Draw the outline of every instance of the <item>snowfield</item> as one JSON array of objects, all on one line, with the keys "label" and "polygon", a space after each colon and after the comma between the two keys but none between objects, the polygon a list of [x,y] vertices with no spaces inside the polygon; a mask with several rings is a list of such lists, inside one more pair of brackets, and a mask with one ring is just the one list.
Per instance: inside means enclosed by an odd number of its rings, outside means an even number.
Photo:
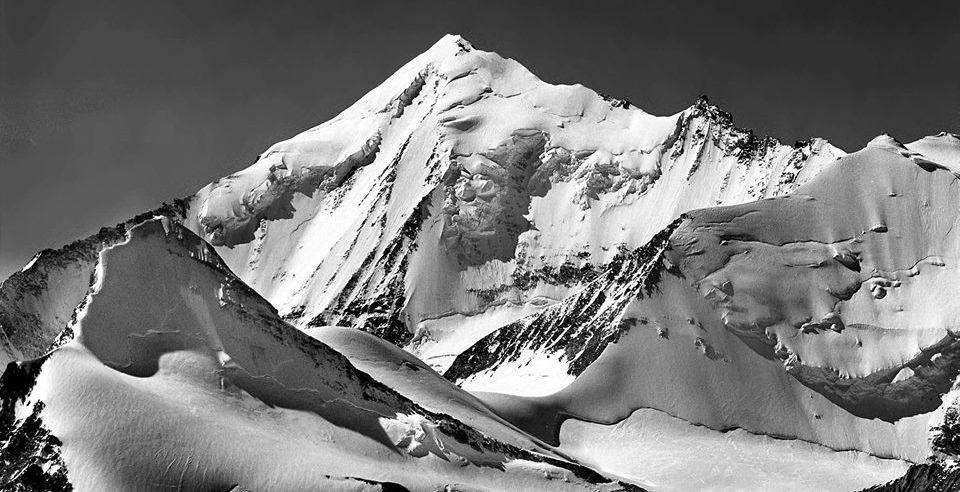
[{"label": "snowfield", "polygon": [[960,269],[960,136],[944,133],[904,144],[885,134],[850,155],[819,138],[790,145],[736,127],[731,116],[702,98],[674,115],[656,116],[582,86],[544,83],[516,61],[475,48],[460,36],[446,36],[335,118],[268,148],[252,166],[212,182],[196,193],[56,250],[45,250],[0,285],[0,363],[8,365],[0,381],[0,482],[41,490],[757,490],[858,490],[898,480],[889,490],[948,489],[959,482],[960,430],[960,308],[954,288]]},{"label": "snowfield", "polygon": [[[490,439],[452,417],[428,411],[358,370],[339,353],[282,322],[269,305],[227,271],[213,250],[190,232],[165,219],[154,219],[132,228],[128,240],[103,251],[97,266],[97,279],[73,327],[76,337],[46,358],[26,402],[43,402],[43,424],[63,442],[62,454],[72,485],[80,490],[182,488],[192,490],[226,490],[238,484],[250,490],[352,489],[359,483],[400,483],[412,489],[429,489],[442,484],[462,484],[465,488],[504,489],[519,485],[547,490],[572,489],[623,490],[599,476],[571,465],[542,445],[542,455]],[[483,422],[490,434],[502,434],[531,449],[538,446],[478,404],[461,406],[459,413]],[[463,393],[447,382],[447,394]]]},{"label": "snowfield", "polygon": [[[793,147],[734,128],[729,116],[703,100],[673,116],[653,116],[622,101],[610,99],[580,85],[549,85],[513,60],[475,49],[460,37],[448,35],[337,117],[266,150],[255,165],[207,186],[191,199],[186,225],[213,244],[230,267],[299,327],[353,324],[406,348],[443,371],[450,358],[493,329],[567,296],[581,284],[584,276],[610,262],[621,248],[638,248],[685,210],[725,203],[739,203],[782,194],[811,178],[844,153],[820,138]],[[463,318],[486,317],[495,308],[496,318],[474,323]]]}]

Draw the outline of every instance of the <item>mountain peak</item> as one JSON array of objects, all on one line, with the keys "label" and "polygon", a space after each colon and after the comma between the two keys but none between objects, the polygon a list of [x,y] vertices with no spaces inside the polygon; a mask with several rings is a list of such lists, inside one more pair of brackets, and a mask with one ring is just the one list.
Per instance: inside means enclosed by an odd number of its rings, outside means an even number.
[{"label": "mountain peak", "polygon": [[425,51],[413,59],[410,63],[415,63],[422,66],[441,63],[445,60],[464,53],[474,51],[473,45],[461,36],[456,34],[445,34]]},{"label": "mountain peak", "polygon": [[443,47],[446,49],[454,48],[463,51],[470,51],[474,49],[473,44],[462,36],[458,34],[446,34],[437,41],[431,48],[431,50]]},{"label": "mountain peak", "polygon": [[[215,490],[333,488],[389,481],[418,491],[454,483],[485,490],[635,490],[567,460],[567,456],[656,488],[687,489],[703,483],[768,490],[801,476],[816,476],[802,488],[852,490],[893,477],[952,440],[959,403],[960,345],[951,329],[960,313],[951,288],[959,272],[960,137],[945,133],[905,144],[885,134],[850,156],[820,138],[789,145],[735,126],[733,117],[701,96],[684,111],[660,117],[580,85],[545,83],[518,63],[450,34],[442,37],[335,118],[270,147],[253,165],[209,184],[195,194],[55,251],[44,251],[0,287],[0,363],[41,357],[31,364],[13,363],[0,381],[0,428],[13,437],[0,441],[0,481],[40,469],[83,490],[115,482],[120,489],[171,488],[184,483]],[[691,478],[686,469],[704,460],[722,464]],[[942,434],[928,441],[929,426],[942,422]]]}]

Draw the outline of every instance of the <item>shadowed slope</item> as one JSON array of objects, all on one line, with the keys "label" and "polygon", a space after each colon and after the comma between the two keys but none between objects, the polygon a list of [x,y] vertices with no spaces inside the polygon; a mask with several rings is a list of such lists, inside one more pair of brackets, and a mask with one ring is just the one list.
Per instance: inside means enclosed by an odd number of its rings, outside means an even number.
[{"label": "shadowed slope", "polygon": [[[948,162],[935,161],[886,137],[877,139],[864,151],[848,155],[788,196],[739,205],[698,210],[686,214],[670,236],[661,260],[615,267],[568,299],[535,315],[500,329],[465,351],[446,373],[510,421],[549,442],[559,442],[564,419],[618,425],[645,407],[716,430],[735,429],[822,444],[834,449],[857,449],[880,456],[921,461],[931,454],[926,431],[942,419],[942,408],[957,396],[950,392],[960,369],[956,340],[958,312],[953,293],[960,255],[958,232],[960,185]],[[538,384],[556,390],[538,392]]]},{"label": "shadowed slope", "polygon": [[623,488],[580,466],[499,442],[444,414],[430,412],[357,369],[341,354],[284,323],[268,303],[232,275],[211,247],[189,231],[167,218],[156,218],[129,229],[126,239],[100,252],[94,284],[78,310],[75,337],[47,356],[34,387],[10,404],[43,403],[42,421],[61,442],[69,480],[76,488],[153,489],[187,484],[198,489],[228,489],[235,483],[251,489],[350,488],[369,481],[399,483],[416,490],[460,482],[483,488],[502,488],[511,482],[532,487],[606,490]]}]

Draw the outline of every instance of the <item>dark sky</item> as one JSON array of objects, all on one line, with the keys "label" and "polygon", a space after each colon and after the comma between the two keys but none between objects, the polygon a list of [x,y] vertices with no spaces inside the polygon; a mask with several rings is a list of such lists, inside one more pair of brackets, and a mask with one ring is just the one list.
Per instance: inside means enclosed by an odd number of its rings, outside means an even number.
[{"label": "dark sky", "polygon": [[960,1],[928,2],[837,1],[823,2],[603,2],[444,1],[440,2],[324,2],[120,1],[113,3],[69,1],[0,1],[0,279],[19,268],[40,248],[57,247],[173,198],[186,196],[214,179],[243,168],[270,144],[332,117],[446,33],[460,33],[477,46],[518,60],[547,82],[581,83],[598,91],[626,99],[654,114],[671,114],[691,105],[702,92],[733,115],[739,125],[788,141],[822,135],[846,150],[856,150],[883,130],[907,141],[944,130],[960,132]]}]

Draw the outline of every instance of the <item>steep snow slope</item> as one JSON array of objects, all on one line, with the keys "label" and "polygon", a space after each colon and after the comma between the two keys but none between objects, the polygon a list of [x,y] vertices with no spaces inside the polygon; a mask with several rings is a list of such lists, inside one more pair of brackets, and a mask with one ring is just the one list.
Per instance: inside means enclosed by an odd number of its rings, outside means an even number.
[{"label": "steep snow slope", "polygon": [[100,251],[105,247],[125,239],[127,228],[157,215],[162,215],[179,221],[186,215],[186,202],[175,199],[172,204],[164,204],[158,209],[141,214],[112,228],[104,227],[96,234],[84,239],[76,241],[57,250],[47,249],[40,252],[19,271],[0,283],[0,363],[4,366],[14,360],[27,360],[39,357],[51,349],[64,332],[63,340],[72,339],[72,333],[63,331],[75,321],[75,311],[86,296]]},{"label": "steep snow slope", "polygon": [[278,307],[285,318],[298,326],[353,325],[407,348],[438,369],[445,369],[456,354],[494,329],[563,298],[615,258],[621,248],[636,248],[685,210],[722,203],[737,203],[783,194],[813,176],[843,153],[820,139],[789,146],[735,128],[730,117],[703,100],[676,115],[657,117],[578,85],[549,85],[512,60],[475,49],[461,37],[449,36],[406,65],[338,117],[268,149],[252,167],[208,185],[192,199],[187,225],[211,242],[238,275]]},{"label": "steep snow slope", "polygon": [[[496,412],[543,439],[559,443],[565,418],[614,425],[641,408],[653,408],[692,423],[719,430],[738,429],[919,462],[932,455],[927,430],[942,423],[945,410],[958,398],[954,388],[960,366],[956,361],[957,305],[951,298],[960,256],[957,228],[960,187],[948,149],[931,159],[887,137],[879,137],[865,149],[844,158],[787,196],[734,206],[694,210],[573,296],[541,313],[501,328],[459,356],[446,375],[467,388],[518,394],[479,394]],[[573,442],[570,447],[584,450],[583,443]]]},{"label": "steep snow slope", "polygon": [[498,440],[526,449],[531,449],[553,454],[553,450],[548,446],[532,438],[524,432],[517,429],[490,410],[478,399],[442,377],[423,362],[405,351],[379,338],[355,329],[338,327],[316,327],[305,329],[306,333],[334,349],[348,358],[354,366],[395,390],[399,393],[431,411],[445,413]]},{"label": "steep snow slope", "polygon": [[[393,482],[419,491],[451,484],[466,488],[501,489],[517,486],[544,489],[621,489],[591,471],[545,454],[538,454],[491,439],[454,418],[425,409],[355,368],[343,355],[282,322],[272,307],[233,275],[209,245],[164,216],[136,226],[97,256],[95,277],[71,327],[75,337],[33,364],[11,364],[4,379],[4,423],[7,428],[24,429],[27,415],[41,421],[43,429],[56,438],[56,471],[65,468],[70,484],[78,490],[156,490],[174,487],[191,490],[226,490],[236,485],[252,490],[356,490]],[[13,440],[4,441],[3,451],[16,450]],[[505,424],[501,432],[522,435]]]},{"label": "steep snow slope", "polygon": [[958,178],[952,171],[883,138],[845,160],[788,199],[736,208],[706,210],[694,216],[688,228],[678,232],[675,242],[683,252],[676,262],[696,281],[703,296],[729,282],[730,292],[714,298],[726,327],[743,337],[767,342],[773,353],[762,354],[782,360],[793,376],[857,416],[892,421],[938,408],[941,394],[949,390],[960,366],[953,346],[960,308],[951,304],[950,287],[957,279],[960,244],[957,229]]},{"label": "steep snow slope", "polygon": [[67,479],[86,489],[101,481],[120,489],[200,483],[200,487],[389,488],[394,481],[417,490],[450,484],[489,489],[616,488],[568,457],[654,489],[807,487],[838,490],[884,482],[934,454],[937,462],[913,466],[901,484],[946,483],[960,453],[956,346],[957,210],[960,137],[944,133],[904,145],[885,135],[850,157],[820,139],[788,146],[734,127],[731,117],[702,99],[677,115],[657,117],[583,87],[546,84],[516,63],[449,35],[334,119],[268,149],[251,167],[206,186],[197,194],[60,249],[45,251],[0,286],[0,361],[40,359],[10,366],[1,384],[0,478],[55,487]]}]

